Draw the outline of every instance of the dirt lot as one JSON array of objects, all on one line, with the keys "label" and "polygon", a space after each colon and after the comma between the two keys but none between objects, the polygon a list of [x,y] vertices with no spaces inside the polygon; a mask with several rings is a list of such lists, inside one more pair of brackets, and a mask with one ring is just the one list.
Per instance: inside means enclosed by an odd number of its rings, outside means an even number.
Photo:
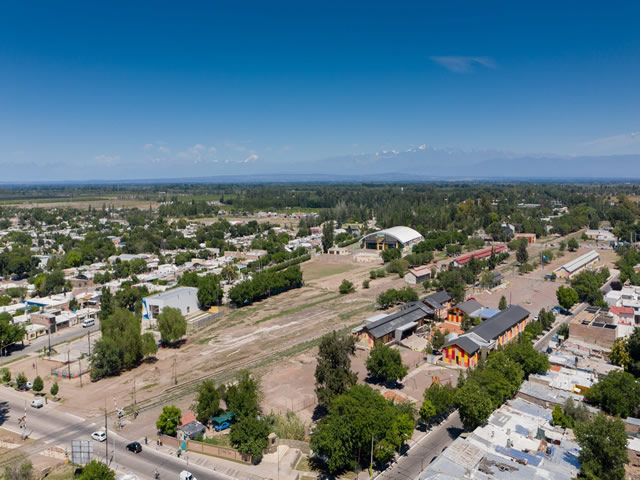
[{"label": "dirt lot", "polygon": [[[133,371],[125,372],[117,377],[90,383],[86,377],[81,387],[79,380],[58,379],[65,406],[80,415],[99,414],[107,398],[107,408],[132,404],[135,380],[136,402],[143,404],[153,397],[153,411],[148,419],[157,418],[161,403],[174,402],[187,409],[193,397],[192,393],[180,400],[168,396],[175,382],[193,391],[193,387],[189,382],[197,383],[199,378],[216,373],[216,378],[229,380],[227,373],[248,365],[261,376],[265,395],[265,409],[279,410],[289,408],[298,410],[311,404],[315,399],[313,392],[313,373],[315,366],[303,352],[314,346],[305,342],[314,339],[331,330],[354,326],[373,314],[376,295],[389,288],[400,288],[406,284],[397,275],[371,281],[371,289],[361,288],[362,281],[369,278],[369,271],[379,265],[353,263],[350,257],[338,257],[322,255],[302,264],[306,285],[302,288],[287,292],[241,309],[231,310],[210,326],[198,332],[179,349],[160,349],[156,361],[144,363]],[[35,375],[31,358],[14,363],[11,369],[17,371],[24,370],[30,379]],[[343,296],[337,292],[338,286],[345,277],[356,285],[356,293]],[[48,373],[50,366],[41,359],[38,368]],[[51,379],[45,378],[46,390],[50,389]],[[288,368],[295,367],[296,373],[287,374]],[[145,412],[136,423],[147,417]]]},{"label": "dirt lot", "polygon": [[[504,295],[508,302],[521,305],[536,316],[541,308],[549,309],[557,304],[555,292],[559,286],[565,284],[564,280],[558,279],[555,283],[544,279],[544,275],[551,273],[557,268],[578,257],[590,251],[589,249],[582,247],[575,252],[567,252],[561,257],[556,257],[543,267],[539,267],[531,273],[522,275],[512,268],[503,273],[505,277],[505,286],[491,292],[480,290],[468,293],[468,296],[472,296],[485,306],[497,309],[501,295]],[[600,264],[612,269],[617,256],[613,250],[598,250],[601,257]]]}]

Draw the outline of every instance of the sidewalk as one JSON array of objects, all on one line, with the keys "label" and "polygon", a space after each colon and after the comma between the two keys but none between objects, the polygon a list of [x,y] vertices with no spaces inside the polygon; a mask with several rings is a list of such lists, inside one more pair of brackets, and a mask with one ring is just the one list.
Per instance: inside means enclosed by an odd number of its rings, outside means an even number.
[{"label": "sidewalk", "polygon": [[[294,480],[298,477],[293,464],[297,457],[297,450],[281,444],[278,448],[279,454],[279,466],[278,464],[278,453],[266,454],[259,465],[249,465],[217,457],[206,455],[191,451],[183,452],[179,458],[185,462],[185,470],[189,464],[195,464],[237,480],[271,480],[275,479],[288,480]],[[151,442],[146,448],[152,448],[161,453],[173,457],[177,457],[177,451],[174,447],[151,445]],[[144,446],[144,438],[138,439]]]}]

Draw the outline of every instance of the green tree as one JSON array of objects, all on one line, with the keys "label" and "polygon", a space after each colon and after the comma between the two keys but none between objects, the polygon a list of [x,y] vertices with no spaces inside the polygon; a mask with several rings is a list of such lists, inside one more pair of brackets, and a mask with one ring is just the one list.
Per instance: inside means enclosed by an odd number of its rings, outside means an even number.
[{"label": "green tree", "polygon": [[420,419],[423,423],[428,424],[436,415],[436,409],[432,402],[428,399],[425,399],[419,410]]},{"label": "green tree", "polygon": [[268,436],[270,433],[269,425],[264,420],[260,420],[254,417],[246,417],[231,426],[230,440],[232,445],[241,453],[253,457],[254,461],[262,456],[263,452],[268,446]]},{"label": "green tree", "polygon": [[572,428],[572,422],[564,414],[562,409],[559,405],[555,405],[552,414],[552,424],[555,425],[560,426],[564,428]]},{"label": "green tree", "polygon": [[556,290],[556,295],[559,305],[564,309],[568,310],[579,301],[578,295],[574,289],[570,287],[561,286]]},{"label": "green tree", "polygon": [[11,379],[11,371],[7,368],[6,367],[2,369],[2,382],[6,384],[10,383]]},{"label": "green tree", "polygon": [[322,230],[323,237],[322,240],[322,244],[324,253],[327,253],[329,249],[333,246],[334,238],[333,221],[328,221],[324,223]]},{"label": "green tree", "polygon": [[18,388],[22,388],[27,384],[28,380],[24,372],[19,372],[17,376],[16,377],[16,385]]},{"label": "green tree", "polygon": [[89,463],[82,468],[82,472],[77,478],[80,480],[115,480],[115,474],[107,465],[103,463],[98,460],[94,459]]},{"label": "green tree", "polygon": [[339,287],[339,293],[342,294],[347,294],[355,292],[355,289],[353,283],[346,279],[343,279]]},{"label": "green tree", "polygon": [[624,480],[625,476],[624,466],[630,461],[627,454],[627,440],[624,423],[619,419],[608,419],[603,413],[598,413],[592,422],[579,423],[574,430],[577,442],[581,448],[579,459],[581,464],[581,476],[590,480],[606,479],[611,480]]},{"label": "green tree", "polygon": [[142,345],[142,349],[143,357],[148,357],[156,354],[158,350],[158,346],[156,342],[155,338],[152,333],[148,332],[141,335]]},{"label": "green tree", "polygon": [[260,413],[260,403],[262,396],[259,380],[252,375],[247,370],[243,370],[238,374],[236,383],[231,386],[226,390],[225,397],[225,402],[229,411],[233,412],[238,419],[257,417]]},{"label": "green tree", "polygon": [[424,396],[424,400],[431,402],[436,410],[436,415],[441,416],[449,412],[455,405],[455,388],[448,384],[442,385],[438,383],[433,383],[429,388],[425,389]]},{"label": "green tree", "polygon": [[163,409],[156,423],[157,429],[162,433],[169,436],[175,436],[177,432],[177,427],[181,421],[181,410],[177,407],[173,405],[163,406]]},{"label": "green tree", "polygon": [[161,336],[161,341],[164,343],[170,344],[180,339],[186,334],[187,326],[187,321],[178,308],[164,307],[162,311],[158,316],[157,320],[158,326]]},{"label": "green tree", "polygon": [[212,417],[219,415],[223,410],[220,406],[220,400],[222,399],[224,391],[220,388],[217,388],[212,380],[205,380],[198,386],[196,399],[195,402],[195,409],[198,421],[206,425]]},{"label": "green tree", "polygon": [[4,349],[13,344],[23,341],[25,333],[26,333],[24,327],[12,324],[12,318],[10,314],[6,312],[2,312],[0,315],[0,356],[4,355]]},{"label": "green tree", "polygon": [[505,310],[507,307],[508,306],[507,301],[504,295],[500,298],[499,304],[498,306],[499,310]]},{"label": "green tree", "polygon": [[93,352],[90,361],[90,378],[95,381],[105,377],[117,375],[121,371],[122,365],[118,346],[115,341],[109,338],[102,338],[95,342]]},{"label": "green tree", "polygon": [[530,341],[523,341],[519,342],[511,343],[505,347],[504,352],[509,359],[519,364],[522,368],[525,379],[531,374],[542,372],[546,372],[550,368],[548,357],[544,353],[536,351],[535,349]]},{"label": "green tree", "polygon": [[50,389],[50,391],[51,395],[55,398],[57,395],[59,391],[59,386],[57,382],[54,382]]},{"label": "green tree", "polygon": [[527,263],[529,256],[528,257],[527,246],[527,242],[523,240],[522,242],[521,240],[516,251],[516,259],[518,263],[522,265],[523,264]]},{"label": "green tree", "polygon": [[463,386],[458,388],[456,392],[456,402],[461,419],[464,427],[468,432],[483,424],[488,419],[494,408],[491,400],[484,390],[475,381],[471,380],[465,382]]},{"label": "green tree", "polygon": [[640,381],[636,380],[630,373],[621,371],[612,371],[602,378],[590,388],[586,395],[586,399],[590,402],[598,405],[607,413],[624,418],[631,416],[636,417],[640,412]]},{"label": "green tree", "polygon": [[572,237],[572,238],[568,240],[567,245],[569,251],[572,252],[576,251],[579,247],[579,245],[577,239],[574,237]]},{"label": "green tree", "polygon": [[335,397],[330,406],[328,414],[318,423],[311,437],[311,448],[316,454],[327,458],[327,467],[330,473],[335,474],[348,469],[354,469],[359,465],[369,465],[369,454],[371,450],[373,437],[373,459],[380,464],[388,462],[393,454],[401,449],[403,444],[414,430],[414,412],[410,406],[396,405],[386,399],[377,391],[368,386],[354,385],[349,391]]},{"label": "green tree", "polygon": [[363,290],[364,289],[369,289],[370,287],[370,281],[368,280],[364,280],[362,283]]},{"label": "green tree", "polygon": [[369,376],[379,381],[386,383],[399,381],[406,376],[408,370],[406,365],[403,364],[400,352],[386,345],[381,342],[377,342],[366,361],[366,366]]},{"label": "green tree", "polygon": [[44,383],[41,377],[37,376],[34,380],[33,383],[33,387],[32,387],[34,392],[39,393],[44,389]]},{"label": "green tree", "polygon": [[323,336],[320,340],[319,350],[317,358],[317,364],[315,372],[315,390],[319,404],[327,408],[334,397],[348,391],[357,381],[357,375],[351,371],[351,358],[355,353],[355,338],[351,336],[334,331]]},{"label": "green tree", "polygon": [[431,344],[434,350],[440,350],[443,346],[445,342],[445,333],[438,329],[436,329],[432,335],[431,342]]},{"label": "green tree", "polygon": [[219,279],[216,275],[210,274],[199,279],[198,284],[198,290],[197,295],[198,301],[203,309],[209,309],[211,306],[219,304],[223,295],[223,291]]},{"label": "green tree", "polygon": [[493,284],[494,280],[494,276],[492,271],[486,270],[481,274],[480,279],[480,285],[485,288],[490,288]]},{"label": "green tree", "polygon": [[621,366],[626,370],[631,362],[631,358],[628,351],[627,346],[626,340],[622,338],[618,338],[614,343],[611,349],[609,356],[609,360],[615,365]]},{"label": "green tree", "polygon": [[104,320],[113,314],[115,310],[115,303],[109,287],[103,287],[101,292],[100,301],[100,309],[99,316],[100,320]]}]

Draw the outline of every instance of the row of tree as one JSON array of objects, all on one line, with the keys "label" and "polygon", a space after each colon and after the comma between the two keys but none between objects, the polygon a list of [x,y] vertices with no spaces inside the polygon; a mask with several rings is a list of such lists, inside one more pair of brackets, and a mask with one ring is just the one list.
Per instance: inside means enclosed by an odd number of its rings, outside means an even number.
[{"label": "row of tree", "polygon": [[250,304],[255,301],[295,288],[300,288],[303,284],[303,279],[302,272],[297,264],[282,271],[274,272],[267,271],[254,274],[252,278],[246,280],[234,286],[229,292],[229,300],[239,307]]}]

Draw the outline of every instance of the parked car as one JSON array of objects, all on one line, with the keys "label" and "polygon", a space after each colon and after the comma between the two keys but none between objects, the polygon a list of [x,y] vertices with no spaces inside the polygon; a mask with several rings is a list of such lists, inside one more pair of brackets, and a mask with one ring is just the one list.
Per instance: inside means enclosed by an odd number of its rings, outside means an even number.
[{"label": "parked car", "polygon": [[107,437],[107,435],[105,431],[96,431],[91,434],[91,437],[95,440],[101,442],[105,441]]},{"label": "parked car", "polygon": [[220,424],[215,426],[215,431],[222,431],[230,427],[230,423],[228,422],[223,422]]},{"label": "parked car", "polygon": [[138,442],[132,442],[126,445],[126,449],[134,453],[139,453],[142,451],[142,447],[140,443]]},{"label": "parked car", "polygon": [[84,319],[83,325],[82,323],[83,328],[87,328],[91,327],[95,325],[95,320],[93,319],[86,319],[85,321]]},{"label": "parked car", "polygon": [[179,480],[197,480],[195,476],[189,472],[185,470],[182,470],[180,474]]},{"label": "parked car", "polygon": [[35,398],[31,400],[31,407],[36,408],[42,408],[44,403],[42,398]]}]

